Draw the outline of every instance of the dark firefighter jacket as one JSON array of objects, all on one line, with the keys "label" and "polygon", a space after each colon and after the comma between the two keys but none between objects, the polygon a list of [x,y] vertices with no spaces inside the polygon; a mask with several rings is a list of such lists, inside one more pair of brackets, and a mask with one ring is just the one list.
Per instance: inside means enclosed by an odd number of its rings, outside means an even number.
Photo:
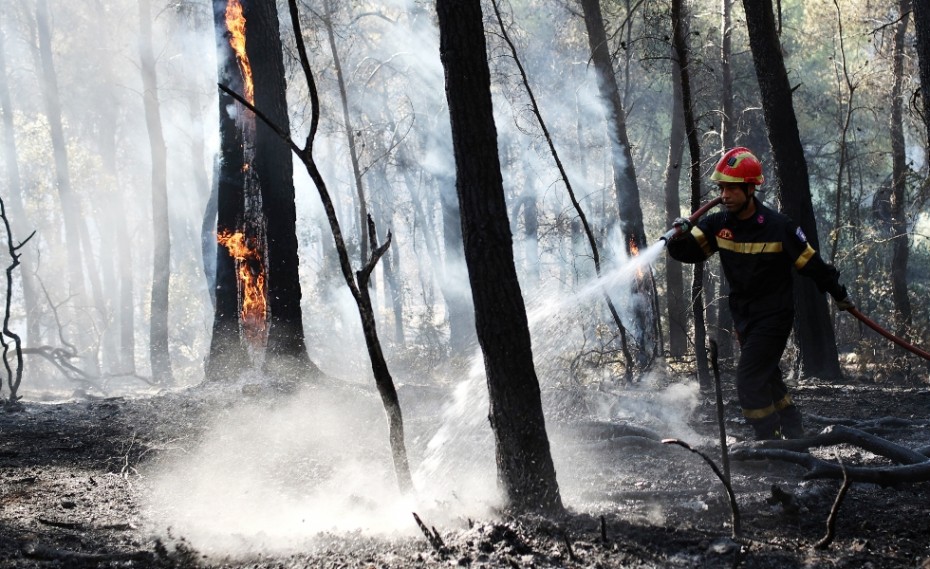
[{"label": "dark firefighter jacket", "polygon": [[793,316],[792,267],[802,275],[813,279],[821,292],[828,292],[837,300],[846,299],[846,290],[839,283],[836,269],[825,262],[809,243],[803,231],[788,216],[768,208],[753,196],[757,213],[745,220],[740,220],[734,215],[724,211],[705,216],[688,233],[669,241],[668,252],[673,258],[686,263],[700,262],[719,252],[723,270],[731,288],[729,302],[737,332],[743,336],[752,324],[772,318],[790,324]]}]

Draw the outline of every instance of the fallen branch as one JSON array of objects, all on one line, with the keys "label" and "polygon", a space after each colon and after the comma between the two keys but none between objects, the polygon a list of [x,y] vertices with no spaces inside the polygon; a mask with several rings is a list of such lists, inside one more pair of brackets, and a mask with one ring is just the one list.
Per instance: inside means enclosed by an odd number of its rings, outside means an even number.
[{"label": "fallen branch", "polygon": [[833,425],[826,428],[818,434],[812,437],[797,439],[763,441],[756,444],[759,448],[804,451],[812,447],[821,447],[848,444],[857,446],[874,454],[885,457],[899,464],[917,464],[927,461],[928,457],[920,452],[891,442],[885,439],[859,429],[842,425]]},{"label": "fallen branch", "polygon": [[916,427],[924,427],[929,425],[928,421],[924,420],[912,420],[889,416],[873,419],[868,419],[862,420],[856,419],[827,417],[809,414],[805,414],[805,419],[809,422],[825,425],[841,425],[853,427],[865,431],[872,432],[878,430],[892,430]]},{"label": "fallen branch", "polygon": [[152,556],[150,552],[110,553],[89,553],[53,548],[34,543],[30,543],[23,547],[23,556],[33,559],[52,561],[61,561],[67,563],[103,563],[129,561],[146,561],[151,560]]},{"label": "fallen branch", "polygon": [[[759,460],[776,460],[796,464],[807,468],[809,472],[803,477],[806,479],[842,479],[844,475],[843,468],[836,464],[817,458],[806,453],[767,448],[740,448],[731,451],[731,459],[740,461]],[[846,470],[851,482],[873,483],[882,486],[892,486],[900,484],[930,481],[930,460],[921,463],[895,466],[861,467],[848,467]]]}]

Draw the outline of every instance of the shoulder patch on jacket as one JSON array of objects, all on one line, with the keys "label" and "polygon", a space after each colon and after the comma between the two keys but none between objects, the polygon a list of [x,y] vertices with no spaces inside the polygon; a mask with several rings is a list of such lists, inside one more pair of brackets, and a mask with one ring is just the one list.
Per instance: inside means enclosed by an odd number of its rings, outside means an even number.
[{"label": "shoulder patch on jacket", "polygon": [[728,240],[733,240],[733,232],[728,228],[723,228],[717,233],[717,237]]},{"label": "shoulder patch on jacket", "polygon": [[802,229],[798,226],[795,233],[799,240],[803,243],[807,243],[807,238],[805,234]]}]

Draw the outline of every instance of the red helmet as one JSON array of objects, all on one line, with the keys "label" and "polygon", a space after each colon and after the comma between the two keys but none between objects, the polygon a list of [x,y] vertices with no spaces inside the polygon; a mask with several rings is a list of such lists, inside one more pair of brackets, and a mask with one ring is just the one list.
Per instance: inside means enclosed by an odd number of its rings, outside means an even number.
[{"label": "red helmet", "polygon": [[712,182],[746,183],[758,186],[762,184],[764,180],[761,164],[757,157],[745,147],[735,147],[726,152],[718,162],[711,177]]}]

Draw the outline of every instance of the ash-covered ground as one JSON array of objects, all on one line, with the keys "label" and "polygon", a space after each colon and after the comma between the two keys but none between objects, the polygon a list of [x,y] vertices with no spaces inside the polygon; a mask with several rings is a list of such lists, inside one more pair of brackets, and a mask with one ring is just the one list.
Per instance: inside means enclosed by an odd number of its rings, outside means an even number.
[{"label": "ash-covered ground", "polygon": [[[417,496],[398,496],[394,480],[384,417],[377,395],[368,387],[334,382],[281,393],[257,380],[132,397],[102,398],[71,397],[24,404],[20,411],[0,412],[0,567],[392,567],[930,567],[930,484],[852,485],[838,512],[833,544],[817,550],[840,485],[836,480],[805,480],[805,468],[776,461],[732,462],[732,482],[740,512],[741,540],[732,539],[731,510],[723,485],[700,456],[656,440],[675,436],[721,462],[713,394],[702,394],[689,382],[654,378],[631,385],[545,388],[546,419],[567,515],[558,518],[514,517],[501,510],[495,488],[493,451],[482,384],[467,380],[446,386],[399,385]],[[840,382],[802,381],[794,390],[803,410],[810,415],[861,420],[886,417],[906,418],[910,424],[883,429],[880,436],[914,449],[930,446],[930,389],[920,381],[876,382],[862,376]],[[888,465],[887,460],[850,445],[815,450],[817,456],[849,465]],[[749,436],[749,428],[739,422],[734,392],[724,387],[730,444]],[[414,520],[415,512],[433,536],[432,543]],[[809,420],[809,432],[826,426]]]}]

